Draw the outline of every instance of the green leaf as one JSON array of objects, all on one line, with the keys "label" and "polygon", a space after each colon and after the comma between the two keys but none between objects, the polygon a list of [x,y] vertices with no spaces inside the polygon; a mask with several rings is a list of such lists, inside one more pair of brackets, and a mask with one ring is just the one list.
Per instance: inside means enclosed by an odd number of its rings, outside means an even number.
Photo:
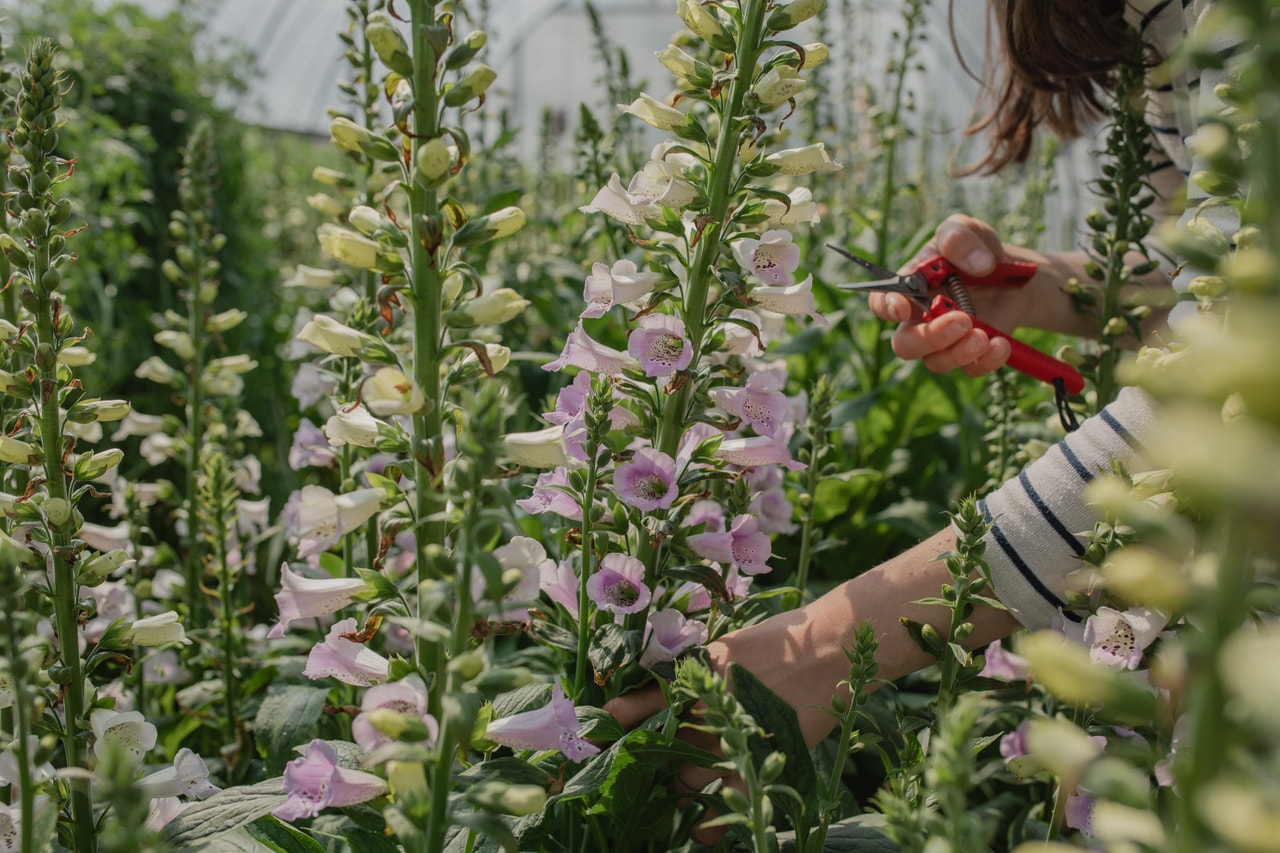
[{"label": "green leaf", "polygon": [[401,848],[381,830],[386,825],[380,813],[370,809],[365,809],[377,818],[377,827],[367,827],[352,819],[349,814],[323,813],[312,820],[310,828],[314,831],[327,853],[399,853]]},{"label": "green leaf", "polygon": [[875,406],[883,392],[883,385],[866,393],[835,403],[830,412],[831,424],[842,424],[856,422],[865,417]]},{"label": "green leaf", "polygon": [[731,665],[731,679],[735,696],[764,732],[770,735],[766,738],[754,734],[747,742],[758,767],[769,754],[776,751],[785,754],[786,762],[776,784],[793,788],[802,802],[797,803],[789,798],[779,799],[778,804],[788,815],[794,825],[801,825],[805,814],[816,815],[818,794],[815,769],[807,746],[801,733],[794,709],[741,665]]},{"label": "green leaf", "polygon": [[499,843],[506,853],[518,853],[519,845],[515,835],[507,824],[499,816],[477,811],[452,814],[452,821],[456,824],[473,831],[479,835],[487,837],[490,841]]},{"label": "green leaf", "polygon": [[627,630],[615,623],[611,622],[603,625],[593,634],[588,652],[588,658],[596,674],[597,682],[603,682],[619,669],[637,658],[641,650],[643,635],[640,630]]},{"label": "green leaf", "polygon": [[244,827],[182,847],[186,851],[198,851],[198,853],[281,853],[276,848],[254,837]]},{"label": "green leaf", "polygon": [[308,835],[297,830],[273,817],[267,816],[254,821],[245,828],[252,837],[283,853],[324,853],[324,848]]},{"label": "green leaf", "polygon": [[281,774],[286,763],[295,757],[294,747],[308,742],[318,734],[318,724],[323,712],[324,703],[328,693],[328,689],[298,685],[276,685],[269,689],[255,717],[255,733],[260,754],[267,762],[267,772],[273,775]]},{"label": "green leaf", "polygon": [[190,805],[164,827],[161,839],[173,846],[186,846],[222,833],[228,833],[268,814],[286,801],[287,797],[282,791],[283,778],[277,777],[249,786],[226,789],[203,801]]},{"label": "green leaf", "polygon": [[[830,825],[822,850],[826,853],[898,853],[902,849],[884,834],[887,822],[883,814],[876,813],[866,813]],[[782,832],[777,835],[782,853],[797,853],[795,832]]]},{"label": "green leaf", "polygon": [[544,770],[522,759],[506,756],[483,761],[469,768],[459,776],[461,780],[472,783],[484,780],[495,780],[510,784],[529,784],[547,787],[556,780]]}]

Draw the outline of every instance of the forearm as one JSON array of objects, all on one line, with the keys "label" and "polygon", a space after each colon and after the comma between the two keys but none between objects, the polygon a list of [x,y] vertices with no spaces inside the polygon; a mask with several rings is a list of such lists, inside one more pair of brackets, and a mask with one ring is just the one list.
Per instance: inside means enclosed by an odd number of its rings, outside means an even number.
[{"label": "forearm", "polygon": [[[903,617],[943,627],[950,614],[942,607],[908,603],[939,594],[943,584],[951,581],[949,570],[937,556],[955,547],[955,534],[947,528],[906,552],[849,581],[801,609],[785,613],[722,638],[710,648],[713,659],[722,669],[730,660],[745,666],[796,709],[807,744],[817,744],[832,728],[835,720],[826,712],[839,683],[849,677],[849,662],[844,651],[852,646],[855,628],[863,621],[870,621],[881,644],[878,651],[879,677],[891,680],[929,665],[934,659],[918,647],[898,620]],[[977,648],[1020,627],[1008,612],[979,606],[970,618],[976,627],[966,645]]]}]

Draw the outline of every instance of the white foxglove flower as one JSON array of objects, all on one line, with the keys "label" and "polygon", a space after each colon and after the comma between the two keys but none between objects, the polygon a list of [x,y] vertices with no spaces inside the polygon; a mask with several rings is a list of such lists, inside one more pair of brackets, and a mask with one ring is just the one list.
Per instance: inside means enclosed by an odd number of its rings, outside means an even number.
[{"label": "white foxglove flower", "polygon": [[804,147],[780,151],[766,156],[766,162],[773,164],[781,174],[792,175],[803,175],[821,171],[829,171],[841,168],[840,164],[833,161],[827,152],[823,143],[819,142]]},{"label": "white foxglove flower", "polygon": [[30,443],[0,435],[0,461],[14,464],[35,465],[42,464],[44,457],[40,450]]},{"label": "white foxglove flower", "polygon": [[203,759],[188,748],[184,747],[178,751],[171,766],[162,769],[146,776],[136,782],[136,786],[151,798],[184,796],[202,800],[218,792],[219,788],[208,781],[209,771]]},{"label": "white foxglove flower", "polygon": [[325,434],[331,446],[338,447],[348,444],[364,447],[374,447],[379,435],[379,427],[386,425],[375,419],[363,405],[352,407],[340,407],[337,413],[327,420],[324,429]]},{"label": "white foxglove flower", "polygon": [[421,388],[399,369],[391,367],[382,367],[362,384],[361,399],[371,413],[382,416],[404,414],[411,414],[420,410],[426,404]]},{"label": "white foxglove flower", "polygon": [[628,187],[628,194],[634,203],[642,203],[646,199],[651,199],[653,203],[676,210],[681,210],[694,200],[696,192],[690,184],[677,178],[676,173],[670,165],[661,160],[651,160],[632,179]]},{"label": "white foxglove flower", "polygon": [[799,70],[809,70],[823,64],[829,58],[830,54],[829,48],[824,44],[815,42],[803,46],[805,52],[805,56],[803,61],[799,67]]},{"label": "white foxglove flower", "polygon": [[295,267],[294,275],[283,282],[285,286],[316,289],[329,289],[335,284],[336,272],[332,270],[323,269],[300,264]]},{"label": "white foxglove flower", "polygon": [[799,187],[789,192],[790,207],[775,199],[765,199],[764,204],[764,214],[769,217],[770,223],[780,225],[810,224],[815,225],[820,222],[819,208],[813,200],[812,191],[806,187]]},{"label": "white foxglove flower", "polygon": [[764,107],[773,107],[783,103],[799,94],[805,87],[805,80],[800,77],[796,69],[788,65],[775,65],[759,78],[752,91]]},{"label": "white foxglove flower", "polygon": [[195,356],[194,346],[190,337],[187,333],[174,330],[163,330],[154,334],[154,340],[159,344],[171,350],[183,361],[192,361]]},{"label": "white foxglove flower", "polygon": [[135,371],[135,377],[149,380],[160,384],[173,385],[180,377],[179,373],[158,356],[150,356]]},{"label": "white foxglove flower", "polygon": [[630,308],[639,308],[638,303],[652,292],[664,279],[663,274],[648,272],[640,273],[634,261],[623,259],[615,262],[611,268],[603,263],[594,263],[591,275],[586,278],[584,288],[584,298],[588,306],[579,316],[583,318],[600,318],[613,306],[620,305]]},{"label": "white foxglove flower", "polygon": [[503,324],[514,318],[524,311],[531,303],[522,297],[513,288],[500,288],[464,303],[460,309],[461,313],[468,321],[478,326]]},{"label": "white foxglove flower", "polygon": [[91,711],[90,722],[94,737],[94,755],[101,761],[108,758],[113,744],[121,746],[127,757],[135,764],[140,763],[148,751],[156,745],[157,731],[154,725],[146,721],[140,712],[120,712],[99,708]]},{"label": "white foxglove flower", "polygon": [[585,213],[601,212],[625,224],[636,225],[641,224],[650,219],[661,218],[663,213],[661,208],[652,197],[642,196],[634,197],[623,187],[619,176],[615,173],[611,177],[606,187],[600,189],[589,204],[578,208]]},{"label": "white foxglove flower", "polygon": [[758,307],[781,314],[808,316],[820,325],[829,325],[829,321],[817,313],[812,292],[812,275],[803,282],[789,286],[779,287],[757,287],[752,290],[750,296]]},{"label": "white foxglove flower", "polygon": [[358,356],[372,340],[372,336],[345,325],[328,314],[317,314],[303,326],[295,337],[299,340],[310,343],[328,353],[343,356]]},{"label": "white foxglove flower", "polygon": [[90,351],[87,347],[79,346],[67,346],[58,352],[58,361],[70,367],[82,367],[90,365],[96,361],[96,354]]},{"label": "white foxglove flower", "polygon": [[298,557],[304,558],[323,552],[337,543],[341,536],[358,528],[380,510],[383,493],[381,489],[363,489],[337,495],[322,486],[307,485],[292,495],[283,512],[286,529],[290,539],[298,542]]},{"label": "white foxglove flower", "polygon": [[319,227],[317,234],[323,251],[335,260],[360,268],[376,270],[386,266],[381,250],[377,242],[357,232],[331,224],[324,224]]},{"label": "white foxglove flower", "polygon": [[351,209],[348,215],[348,222],[365,235],[372,236],[383,226],[386,220],[376,209],[366,205],[360,205]]},{"label": "white foxglove flower", "polygon": [[687,27],[696,35],[704,40],[712,43],[723,40],[727,37],[724,27],[715,7],[703,6],[700,0],[678,0],[678,14]]},{"label": "white foxglove flower", "polygon": [[137,646],[161,646],[173,644],[190,645],[191,641],[186,636],[178,615],[175,611],[168,611],[136,620],[126,634],[126,639]]},{"label": "white foxglove flower", "polygon": [[504,439],[506,454],[515,462],[526,467],[539,468],[554,468],[578,464],[569,455],[564,436],[564,425],[556,425],[537,431],[509,434]]},{"label": "white foxglove flower", "polygon": [[237,374],[243,374],[257,367],[258,362],[244,354],[239,354],[210,360],[206,365],[206,371],[211,372],[227,372]]},{"label": "white foxglove flower", "polygon": [[634,115],[642,121],[660,130],[672,130],[685,125],[687,118],[683,112],[661,101],[646,93],[642,93],[629,105],[619,104],[618,108],[624,112]]},{"label": "white foxglove flower", "polygon": [[344,208],[341,202],[329,195],[324,193],[317,193],[306,197],[307,204],[315,210],[327,216],[336,218],[342,215]]}]

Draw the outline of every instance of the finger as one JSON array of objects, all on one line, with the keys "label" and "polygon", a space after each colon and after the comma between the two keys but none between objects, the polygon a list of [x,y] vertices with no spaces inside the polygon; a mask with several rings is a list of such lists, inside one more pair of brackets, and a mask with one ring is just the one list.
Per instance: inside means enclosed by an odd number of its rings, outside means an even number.
[{"label": "finger", "polygon": [[951,216],[940,225],[935,235],[935,241],[942,255],[954,264],[963,272],[974,275],[981,275],[991,272],[998,257],[1003,254],[1002,244],[992,228],[985,223],[968,216],[958,214]]},{"label": "finger", "polygon": [[919,313],[918,306],[911,300],[901,294],[893,293],[880,293],[874,292],[869,295],[869,306],[873,314],[882,320],[901,323],[909,320]]},{"label": "finger", "polygon": [[[972,319],[962,311],[951,311],[926,323],[908,324],[900,326],[895,332],[892,339],[892,346],[895,354],[904,359],[920,359],[933,356],[954,346],[973,329]],[[968,363],[972,358],[962,363]]]},{"label": "finger", "polygon": [[608,701],[603,709],[613,715],[624,729],[631,730],[655,714],[666,708],[666,703],[660,688],[655,682],[644,687]]},{"label": "finger", "polygon": [[990,348],[990,340],[983,330],[973,330],[965,335],[953,345],[922,358],[923,363],[931,371],[941,373],[963,368],[967,368],[986,356]]},{"label": "finger", "polygon": [[990,344],[985,353],[963,368],[964,374],[975,377],[988,374],[998,369],[1008,361],[1012,351],[1012,346],[1007,338],[997,336],[990,339]]}]

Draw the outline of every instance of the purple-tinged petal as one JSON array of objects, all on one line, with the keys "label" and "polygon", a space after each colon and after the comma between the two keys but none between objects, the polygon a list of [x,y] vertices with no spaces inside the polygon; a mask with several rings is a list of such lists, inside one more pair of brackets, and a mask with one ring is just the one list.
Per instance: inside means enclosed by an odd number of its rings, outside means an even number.
[{"label": "purple-tinged petal", "polygon": [[558,750],[571,760],[579,761],[599,752],[599,748],[590,744],[578,736],[579,726],[572,700],[566,699],[558,683],[553,686],[551,701],[542,707],[493,720],[487,726],[485,736],[490,741],[518,750]]},{"label": "purple-tinged petal", "polygon": [[356,594],[367,589],[367,584],[359,578],[311,578],[295,573],[286,562],[281,568],[282,591],[274,595],[280,612],[279,621],[266,636],[270,639],[283,637],[290,623],[295,620],[332,614],[350,604]]},{"label": "purple-tinged petal", "polygon": [[706,642],[708,635],[707,626],[699,620],[689,619],[677,610],[665,609],[650,613],[645,628],[644,648],[639,661],[642,667],[650,669],[657,664],[674,660],[681,653],[689,648]]},{"label": "purple-tinged petal", "polygon": [[1004,649],[1000,640],[996,640],[989,645],[985,654],[985,665],[979,676],[1007,682],[1027,680],[1030,673],[1030,665],[1026,659]]},{"label": "purple-tinged petal", "polygon": [[361,644],[348,639],[340,635],[354,633],[359,629],[354,617],[334,623],[324,641],[311,648],[303,674],[314,680],[328,676],[333,677],[344,683],[356,686],[370,686],[387,680],[390,661]]},{"label": "purple-tinged petal", "polygon": [[644,565],[637,559],[621,553],[610,553],[602,559],[599,569],[587,580],[587,592],[592,601],[600,608],[620,616],[640,611],[647,607],[653,597],[651,591],[644,581]]},{"label": "purple-tinged petal", "polygon": [[721,532],[705,532],[687,537],[686,543],[691,550],[700,557],[719,563],[727,564],[733,561],[733,546],[734,542],[732,534],[727,531]]},{"label": "purple-tinged petal", "polygon": [[786,286],[794,283],[794,273],[798,268],[800,260],[800,247],[794,243],[790,232],[783,230],[771,230],[763,233],[759,240],[748,238],[734,242],[731,247],[744,268],[769,286]]},{"label": "purple-tinged petal", "polygon": [[551,565],[544,564],[540,576],[540,588],[552,601],[561,605],[576,620],[579,616],[579,603],[578,598],[579,580],[568,560],[555,563],[547,562]]},{"label": "purple-tinged petal", "polygon": [[1084,631],[1084,642],[1091,646],[1090,655],[1094,662],[1113,667],[1134,670],[1142,660],[1144,651],[1155,639],[1168,621],[1168,617],[1158,611],[1147,608],[1133,608],[1123,612],[1104,606],[1087,620]]},{"label": "purple-tinged petal", "polygon": [[630,461],[620,464],[614,472],[614,486],[620,500],[643,511],[670,508],[678,495],[676,484],[676,461],[666,454],[653,448],[642,448],[637,450]]},{"label": "purple-tinged petal", "polygon": [[539,514],[545,512],[552,512],[570,520],[582,521],[581,508],[576,500],[569,494],[557,487],[568,487],[567,468],[561,467],[540,475],[533,488],[533,493],[529,498],[518,500],[517,505],[531,514]]},{"label": "purple-tinged petal", "polygon": [[724,439],[715,455],[726,462],[743,467],[756,467],[766,465],[781,464],[793,471],[802,470],[806,465],[791,458],[788,446],[790,430],[784,430],[773,436],[759,436],[746,438]]},{"label": "purple-tinged petal", "polygon": [[617,375],[628,369],[635,369],[639,366],[635,359],[626,354],[598,343],[587,335],[580,322],[569,336],[560,356],[555,360],[542,366],[545,371],[556,371],[568,366],[575,366],[593,373]]},{"label": "purple-tinged petal", "polygon": [[735,518],[730,531],[733,540],[732,551],[733,563],[745,574],[754,575],[771,571],[766,561],[771,557],[771,542],[767,534],[758,531],[756,517],[743,513]]},{"label": "purple-tinged petal", "polygon": [[628,341],[628,353],[637,359],[643,372],[650,377],[664,377],[687,367],[692,361],[692,345],[687,337],[683,321],[671,314],[650,314],[641,318]]}]

